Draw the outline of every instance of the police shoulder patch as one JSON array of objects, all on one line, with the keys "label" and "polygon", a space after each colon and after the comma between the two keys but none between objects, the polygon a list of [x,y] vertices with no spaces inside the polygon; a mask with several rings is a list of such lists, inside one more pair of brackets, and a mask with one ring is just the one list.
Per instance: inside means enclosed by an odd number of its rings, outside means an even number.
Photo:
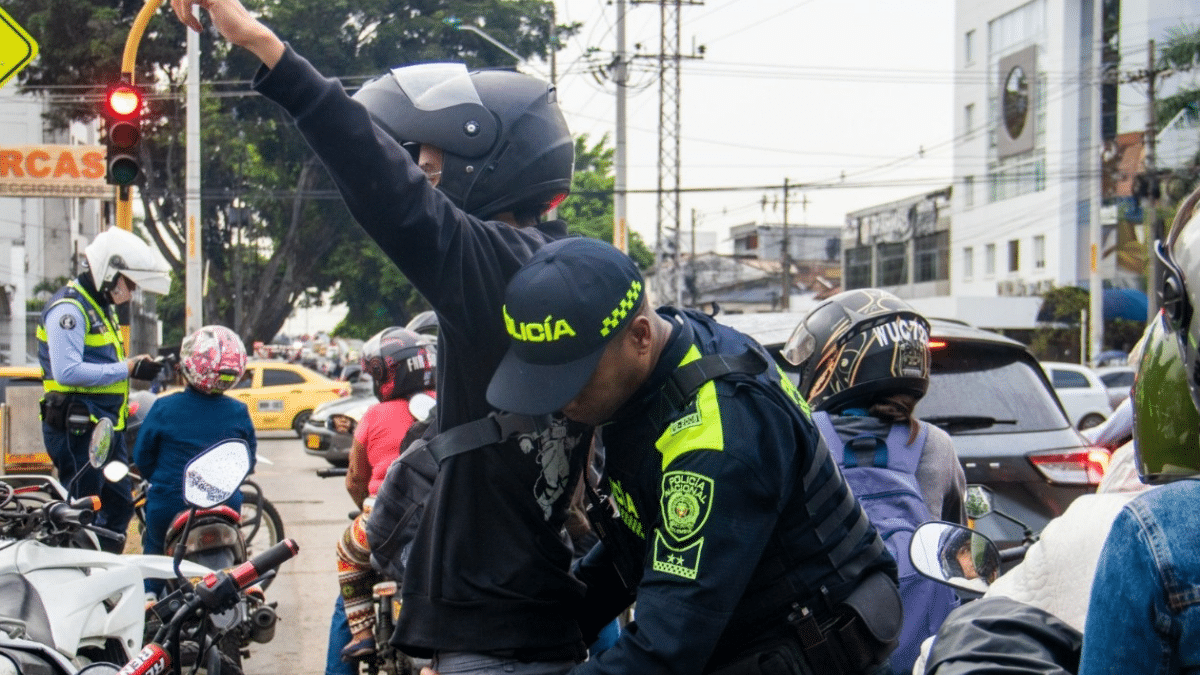
[{"label": "police shoulder patch", "polygon": [[71,313],[66,313],[61,316],[59,323],[61,328],[65,330],[73,330],[77,324],[75,318]]},{"label": "police shoulder patch", "polygon": [[700,557],[704,541],[703,537],[691,545],[683,547],[674,547],[667,543],[661,532],[656,532],[654,545],[652,566],[654,570],[692,580],[697,579],[700,562]]},{"label": "police shoulder patch", "polygon": [[663,474],[661,489],[662,522],[664,530],[676,540],[681,542],[691,538],[701,530],[710,513],[714,494],[714,483],[711,478],[689,471],[670,471]]}]

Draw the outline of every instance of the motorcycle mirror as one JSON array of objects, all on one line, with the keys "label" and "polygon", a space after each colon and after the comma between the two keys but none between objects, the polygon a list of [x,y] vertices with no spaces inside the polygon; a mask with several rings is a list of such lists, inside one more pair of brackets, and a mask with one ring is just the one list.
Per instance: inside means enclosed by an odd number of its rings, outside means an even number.
[{"label": "motorcycle mirror", "polygon": [[909,554],[913,566],[921,575],[960,590],[976,593],[984,593],[998,576],[1000,567],[1000,554],[995,544],[986,536],[961,525],[942,522],[928,522],[917,528],[910,543]]},{"label": "motorcycle mirror", "polygon": [[428,420],[430,415],[436,406],[436,399],[424,393],[417,393],[409,398],[408,403],[410,413],[417,421],[424,422]]},{"label": "motorcycle mirror", "polygon": [[123,462],[115,460],[106,464],[102,470],[102,472],[106,480],[111,483],[116,483],[120,481],[130,474],[129,466]]},{"label": "motorcycle mirror", "polygon": [[216,444],[195,457],[186,466],[184,474],[184,499],[189,505],[201,508],[209,508],[224,502],[236,493],[250,471],[250,453],[248,444],[240,439],[231,439]]},{"label": "motorcycle mirror", "polygon": [[985,486],[981,485],[969,485],[964,498],[964,510],[968,517],[972,519],[978,519],[993,513],[993,492]]},{"label": "motorcycle mirror", "polygon": [[88,450],[89,464],[94,468],[101,468],[107,461],[110,453],[114,432],[114,426],[112,420],[102,416],[95,425],[91,434]]}]

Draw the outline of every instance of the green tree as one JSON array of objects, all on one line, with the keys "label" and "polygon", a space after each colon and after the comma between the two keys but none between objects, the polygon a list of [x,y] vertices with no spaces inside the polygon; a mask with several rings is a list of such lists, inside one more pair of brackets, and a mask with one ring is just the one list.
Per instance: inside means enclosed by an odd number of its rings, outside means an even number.
[{"label": "green tree", "polygon": [[[613,173],[613,149],[607,146],[608,134],[589,147],[589,137],[584,134],[575,139],[575,171],[572,182],[572,193],[559,208],[559,216],[567,223],[570,232],[612,242],[614,225],[613,195],[615,180]],[[640,268],[645,269],[653,264],[653,255],[639,234],[631,232],[629,239],[629,253]]]},{"label": "green tree", "polygon": [[[322,168],[279,107],[250,92],[248,79],[258,66],[253,56],[206,31],[201,37],[202,89],[202,220],[206,253],[205,321],[231,326],[248,341],[273,338],[296,303],[313,300],[338,283],[346,269],[327,264],[344,246],[360,252],[365,242]],[[553,4],[547,0],[294,0],[284,3],[250,0],[245,3],[325,74],[338,77],[349,89],[397,64],[453,59],[475,67],[510,66],[512,58],[472,33],[455,29],[455,22],[477,25],[524,57],[545,57],[549,52]],[[23,90],[46,94],[53,105],[47,123],[60,128],[71,120],[94,120],[103,86],[117,79],[126,35],[141,3],[130,0],[11,0],[5,8],[40,41],[40,57],[19,75]],[[150,22],[140,47],[134,80],[151,88],[138,192],[145,229],[181,277],[184,234],[185,29],[164,6]],[[161,308],[168,335],[184,324],[181,298],[165,298]],[[559,26],[558,35],[568,38],[579,26]],[[181,283],[171,293],[182,293]]]}]

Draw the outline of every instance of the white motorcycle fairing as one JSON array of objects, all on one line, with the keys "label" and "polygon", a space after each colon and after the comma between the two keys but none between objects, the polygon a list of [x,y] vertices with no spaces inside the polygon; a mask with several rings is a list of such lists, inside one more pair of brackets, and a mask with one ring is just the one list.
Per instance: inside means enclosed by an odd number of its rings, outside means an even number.
[{"label": "white motorcycle fairing", "polygon": [[[110,639],[117,640],[130,657],[141,648],[144,629],[144,578],[169,579],[175,578],[171,559],[163,556],[127,556],[89,550],[52,547],[30,540],[0,543],[0,573],[14,573],[22,576],[35,588],[42,601],[50,626],[55,649],[73,660],[84,649],[104,650]],[[184,576],[201,577],[212,571],[185,561],[181,567]]]}]

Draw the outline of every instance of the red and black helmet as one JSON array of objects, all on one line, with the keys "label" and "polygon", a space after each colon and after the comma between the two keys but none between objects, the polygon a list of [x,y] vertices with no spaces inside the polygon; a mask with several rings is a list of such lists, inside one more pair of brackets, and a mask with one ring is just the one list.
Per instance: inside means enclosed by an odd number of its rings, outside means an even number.
[{"label": "red and black helmet", "polygon": [[361,366],[372,378],[376,398],[382,402],[407,397],[416,392],[433,389],[435,385],[436,348],[430,338],[401,327],[390,327],[373,336],[362,347]]}]

